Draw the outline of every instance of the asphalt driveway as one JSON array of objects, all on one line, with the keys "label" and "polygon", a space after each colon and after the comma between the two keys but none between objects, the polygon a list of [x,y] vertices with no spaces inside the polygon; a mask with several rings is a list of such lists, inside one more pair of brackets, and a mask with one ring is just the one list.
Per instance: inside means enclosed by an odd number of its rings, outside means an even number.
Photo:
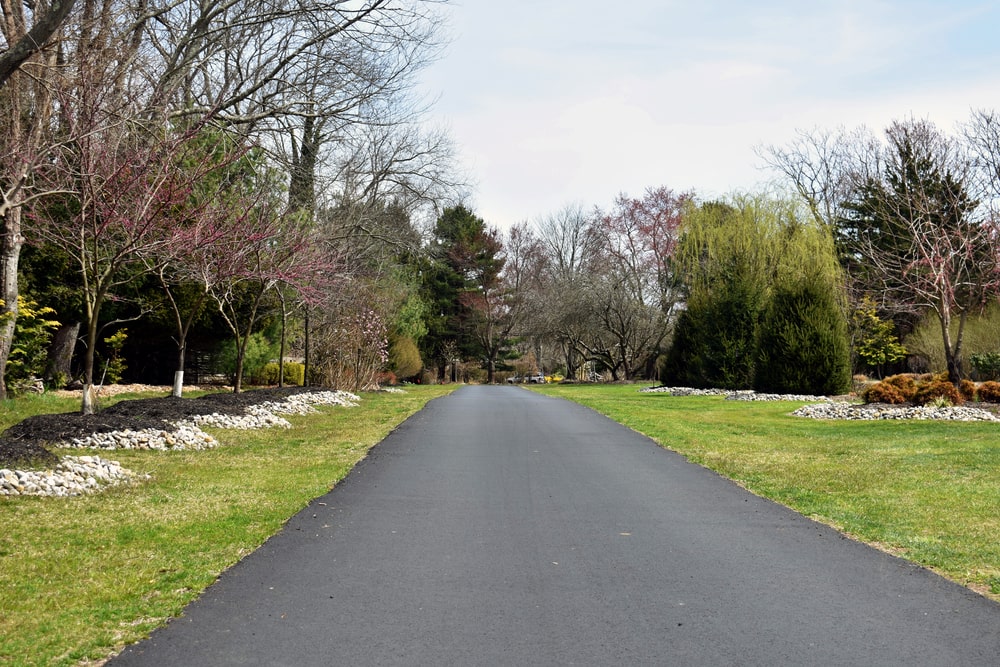
[{"label": "asphalt driveway", "polygon": [[830,665],[987,666],[1000,664],[1000,606],[925,570],[845,538],[830,529],[756,496],[584,407],[514,387],[473,386],[435,400],[390,435],[331,493],[315,501],[259,550],[228,571],[177,619],[109,663],[119,665]]}]

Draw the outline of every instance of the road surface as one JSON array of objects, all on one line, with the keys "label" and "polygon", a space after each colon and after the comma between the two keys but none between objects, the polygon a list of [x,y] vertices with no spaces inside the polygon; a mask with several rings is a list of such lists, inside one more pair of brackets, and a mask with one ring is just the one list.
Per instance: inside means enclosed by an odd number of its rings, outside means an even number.
[{"label": "road surface", "polygon": [[585,408],[515,387],[469,386],[434,401],[391,434],[329,494],[314,501],[261,548],[228,571],[178,618],[109,663],[116,666],[139,665],[828,665],[987,666],[1000,664],[1000,606],[918,567],[842,537],[836,532],[755,495]]}]

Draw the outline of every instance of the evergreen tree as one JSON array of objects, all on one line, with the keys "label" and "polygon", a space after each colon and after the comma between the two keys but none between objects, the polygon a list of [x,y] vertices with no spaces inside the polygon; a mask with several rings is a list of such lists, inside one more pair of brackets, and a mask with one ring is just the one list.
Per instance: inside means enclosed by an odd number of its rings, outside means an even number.
[{"label": "evergreen tree", "polygon": [[834,395],[845,393],[850,387],[851,361],[846,322],[840,308],[834,284],[819,275],[813,275],[794,281],[775,287],[763,319],[759,344],[759,358],[754,389],[765,392],[819,395]]},{"label": "evergreen tree", "polygon": [[855,292],[861,294],[879,294],[881,302],[891,310],[895,324],[904,334],[912,330],[922,315],[920,305],[914,303],[913,279],[915,268],[926,261],[915,237],[930,230],[943,238],[961,234],[970,214],[979,204],[969,193],[958,171],[962,166],[951,164],[950,148],[945,139],[930,123],[919,121],[893,123],[885,132],[887,142],[878,163],[882,166],[862,180],[853,197],[842,206],[845,214],[837,223],[838,244],[842,264],[850,276]]},{"label": "evergreen tree", "polygon": [[436,221],[430,255],[422,270],[423,282],[422,298],[429,306],[426,335],[421,342],[423,359],[435,361],[439,379],[443,379],[446,366],[456,360],[484,359],[488,356],[476,335],[476,327],[481,316],[476,307],[477,299],[472,298],[497,283],[504,262],[499,256],[501,247],[494,233],[488,229],[485,222],[466,207],[460,205],[446,209]]},{"label": "evergreen tree", "polygon": [[697,319],[698,312],[688,307],[680,315],[674,327],[673,340],[666,354],[660,378],[662,384],[685,387],[708,388],[708,374],[705,369],[705,360],[707,356],[704,341],[700,333],[704,328]]}]

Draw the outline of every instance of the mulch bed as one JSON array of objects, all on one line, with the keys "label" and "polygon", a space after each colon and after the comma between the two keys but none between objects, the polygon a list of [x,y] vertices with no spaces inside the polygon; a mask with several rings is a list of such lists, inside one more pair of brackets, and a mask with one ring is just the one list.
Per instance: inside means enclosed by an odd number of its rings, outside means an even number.
[{"label": "mulch bed", "polygon": [[49,450],[52,443],[93,434],[124,430],[165,429],[175,422],[199,415],[218,414],[240,415],[245,413],[247,407],[270,401],[279,401],[290,395],[312,389],[302,387],[288,387],[245,391],[238,394],[232,392],[208,394],[197,398],[182,398],[170,397],[123,400],[93,415],[84,416],[78,412],[32,416],[4,431],[0,436],[0,468],[45,468],[54,466],[61,458]]}]

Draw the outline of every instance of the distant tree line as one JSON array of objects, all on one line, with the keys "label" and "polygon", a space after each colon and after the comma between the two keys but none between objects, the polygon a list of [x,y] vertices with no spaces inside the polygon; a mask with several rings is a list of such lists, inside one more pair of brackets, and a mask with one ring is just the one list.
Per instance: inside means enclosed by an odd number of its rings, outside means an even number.
[{"label": "distant tree line", "polygon": [[[469,334],[451,356],[483,363],[491,380],[498,361],[508,360],[507,368],[561,374],[570,380],[601,376],[613,380],[644,378],[698,387],[750,388],[787,393],[835,394],[850,390],[852,373],[882,374],[899,370],[944,371],[955,385],[973,370],[985,378],[993,372],[989,362],[1000,349],[995,321],[1000,290],[1000,236],[996,206],[1000,190],[1000,121],[992,112],[980,111],[950,135],[925,120],[894,121],[880,136],[866,129],[803,132],[787,147],[766,147],[760,152],[781,177],[772,190],[702,201],[693,193],[676,193],[666,187],[652,188],[637,198],[620,195],[608,211],[575,205],[512,228],[510,238],[492,246],[501,262],[489,306],[450,320],[456,325],[436,344],[439,351],[465,327]],[[477,326],[494,337],[489,346],[475,347]],[[516,270],[506,270],[507,247],[515,248]],[[966,332],[975,331],[975,349],[966,355]],[[482,287],[458,283],[457,289],[486,294]],[[440,378],[449,354],[438,353]]]},{"label": "distant tree line", "polygon": [[966,336],[995,314],[1000,277],[996,207],[1000,191],[1000,120],[991,112],[977,112],[952,135],[923,120],[894,121],[881,135],[864,129],[803,131],[790,145],[760,150],[782,180],[771,193],[739,193],[713,200],[661,186],[618,198],[606,209],[576,204],[500,230],[469,207],[447,134],[427,127],[423,102],[413,96],[414,75],[439,53],[438,1],[305,2],[81,0],[75,3],[4,3],[0,60],[0,349],[0,397],[33,386],[39,376],[54,387],[75,379],[84,385],[82,411],[92,411],[92,385],[122,380],[167,382],[180,394],[186,371],[223,372],[238,392],[244,382],[305,382],[358,388],[392,380],[498,382],[510,374],[546,373],[572,380],[653,378],[670,383],[808,393],[847,391],[852,371],[880,373],[922,360],[941,365],[955,384],[968,375],[971,359],[986,372],[1000,344],[977,334],[970,355]]}]

